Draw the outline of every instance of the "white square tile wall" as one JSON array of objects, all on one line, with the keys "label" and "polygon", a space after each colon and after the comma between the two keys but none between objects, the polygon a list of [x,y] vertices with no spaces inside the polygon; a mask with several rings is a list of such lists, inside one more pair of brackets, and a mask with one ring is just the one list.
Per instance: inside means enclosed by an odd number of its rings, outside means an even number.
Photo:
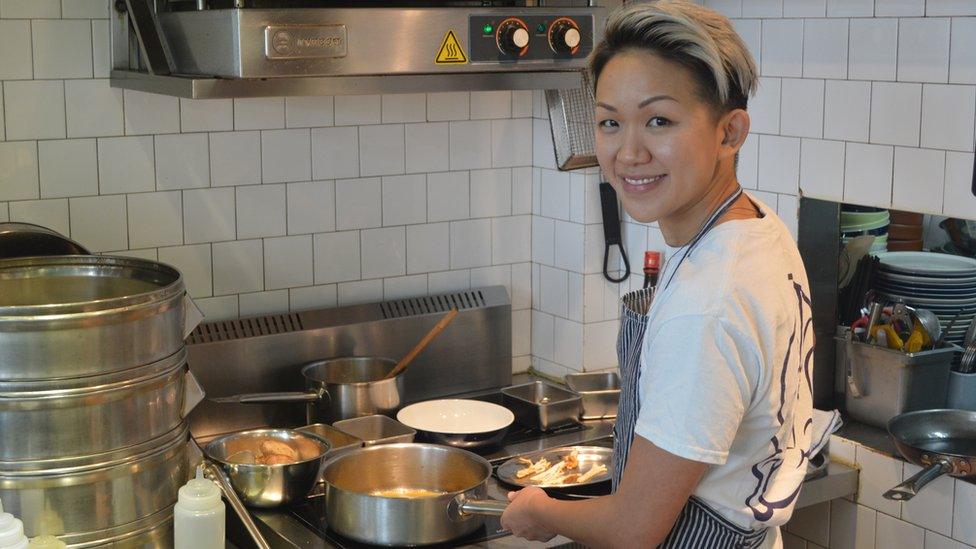
[{"label": "white square tile wall", "polygon": [[910,146],[919,146],[921,97],[922,86],[918,84],[877,82],[872,85],[870,141],[875,143]]},{"label": "white square tile wall", "polygon": [[285,128],[285,103],[283,98],[245,98],[243,99],[234,99],[234,130],[252,130]]},{"label": "white square tile wall", "polygon": [[229,99],[217,99],[197,100],[180,98],[181,128],[183,132],[206,131],[228,131],[233,130],[233,101]]},{"label": "white square tile wall", "polygon": [[848,59],[848,41],[849,21],[845,19],[808,19],[804,21],[803,34],[803,76],[807,78],[835,78],[842,79],[847,77]]},{"label": "white square tile wall", "polygon": [[898,19],[893,18],[887,19],[854,19],[850,21],[849,57],[848,62],[849,68],[848,77],[852,79],[867,80],[894,80],[896,76],[897,64],[898,28]]},{"label": "white square tile wall", "polygon": [[931,82],[946,82],[948,78],[950,37],[950,20],[946,18],[905,18],[899,20],[898,61],[898,81]]},{"label": "white square tile wall", "polygon": [[64,84],[67,138],[118,136],[123,135],[123,94],[121,90],[110,88],[107,80],[66,80]]},{"label": "white square tile wall", "polygon": [[[613,366],[617,286],[601,280],[603,246],[597,185],[600,176],[556,172],[543,93],[509,91],[192,101],[113,89],[108,86],[107,33],[108,4],[99,0],[0,0],[0,218],[39,219],[103,251],[123,251],[174,262],[186,271],[191,291],[214,317],[346,304],[499,282],[510,287],[514,313],[525,335],[516,342],[517,356],[536,355],[538,367],[555,372]],[[738,178],[793,225],[798,194],[885,206],[897,205],[972,217],[976,200],[970,193],[976,93],[976,11],[970,2],[955,0],[711,0],[704,2],[730,17],[759,64],[762,80],[759,95],[750,102],[752,132],[740,154]],[[624,232],[635,265],[647,247],[663,247],[659,230],[628,222]],[[894,517],[918,528],[907,516]]]},{"label": "white square tile wall", "polygon": [[159,135],[155,137],[155,154],[156,186],[157,190],[170,190],[209,187],[211,182],[210,149],[207,134],[203,133]]},{"label": "white square tile wall", "polygon": [[261,183],[261,133],[256,131],[246,131],[244,132],[220,132],[210,134],[209,150],[210,158],[210,177],[214,187],[252,184]]},{"label": "white square tile wall", "polygon": [[62,234],[70,234],[71,228],[69,222],[69,201],[65,199],[49,199],[45,200],[35,200],[11,202],[9,206],[9,221],[33,223],[50,228]]},{"label": "white square tile wall", "polygon": [[871,104],[871,82],[827,80],[825,86],[824,110],[825,108],[824,138],[864,142],[868,141],[870,126]]}]

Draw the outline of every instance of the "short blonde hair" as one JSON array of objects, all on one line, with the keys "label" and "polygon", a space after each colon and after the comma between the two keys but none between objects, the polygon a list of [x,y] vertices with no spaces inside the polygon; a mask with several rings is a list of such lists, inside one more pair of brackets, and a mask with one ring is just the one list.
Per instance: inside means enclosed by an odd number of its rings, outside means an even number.
[{"label": "short blonde hair", "polygon": [[713,10],[680,0],[661,0],[653,3],[638,3],[626,5],[612,12],[607,21],[603,39],[595,48],[590,58],[590,70],[595,87],[607,62],[618,53],[632,50],[647,51],[682,65],[690,69],[698,85],[699,96],[721,113],[737,108],[746,109],[749,96],[755,93],[758,80],[758,72],[752,56],[728,19]]}]

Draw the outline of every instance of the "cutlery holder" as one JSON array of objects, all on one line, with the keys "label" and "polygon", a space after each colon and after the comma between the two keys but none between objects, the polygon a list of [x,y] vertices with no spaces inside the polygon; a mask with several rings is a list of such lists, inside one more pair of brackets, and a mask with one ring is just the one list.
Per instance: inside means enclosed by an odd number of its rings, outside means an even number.
[{"label": "cutlery holder", "polygon": [[954,346],[914,353],[908,353],[859,342],[848,344],[844,335],[839,335],[835,337],[837,353],[836,375],[841,382],[847,377],[848,360],[853,360],[851,371],[854,382],[860,390],[861,396],[857,397],[852,394],[849,382],[844,384],[846,412],[852,419],[878,427],[885,428],[889,419],[904,412],[945,407],[951,361],[958,349]]}]

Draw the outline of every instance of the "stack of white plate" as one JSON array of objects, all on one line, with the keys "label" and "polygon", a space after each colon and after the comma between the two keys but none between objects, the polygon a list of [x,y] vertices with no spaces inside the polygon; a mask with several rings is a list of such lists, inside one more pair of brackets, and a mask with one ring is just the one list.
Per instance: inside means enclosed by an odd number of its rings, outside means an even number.
[{"label": "stack of white plate", "polygon": [[945,339],[954,343],[962,343],[967,329],[976,314],[976,259],[966,257],[928,252],[887,252],[876,254],[881,260],[876,282],[877,290],[883,295],[894,300],[901,300],[910,305],[930,310],[938,316],[944,330],[958,313],[962,315]]}]

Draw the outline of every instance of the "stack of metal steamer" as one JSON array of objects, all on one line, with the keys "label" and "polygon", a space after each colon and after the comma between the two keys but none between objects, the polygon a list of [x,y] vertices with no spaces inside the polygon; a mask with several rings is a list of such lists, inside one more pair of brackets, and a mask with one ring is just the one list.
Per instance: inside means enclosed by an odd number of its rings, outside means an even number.
[{"label": "stack of metal steamer", "polygon": [[179,271],[161,263],[131,258],[77,255],[0,259],[0,497],[6,510],[23,519],[27,536],[55,535],[72,547],[172,547],[172,511],[179,487],[190,477],[187,416],[202,396],[187,367],[184,337],[194,326],[188,325],[187,311],[192,309]]}]

